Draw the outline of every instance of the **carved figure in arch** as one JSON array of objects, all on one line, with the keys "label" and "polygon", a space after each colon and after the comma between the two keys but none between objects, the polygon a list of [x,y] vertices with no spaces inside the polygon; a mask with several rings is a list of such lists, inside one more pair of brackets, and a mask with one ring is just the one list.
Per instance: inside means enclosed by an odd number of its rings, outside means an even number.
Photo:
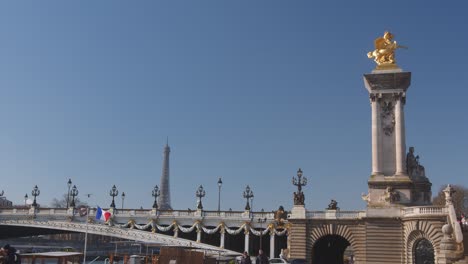
[{"label": "carved figure in arch", "polygon": [[421,165],[419,161],[419,155],[415,156],[414,153],[414,147],[410,147],[408,154],[407,152],[406,162],[407,172],[410,177],[426,177],[425,174],[425,170],[424,166]]}]

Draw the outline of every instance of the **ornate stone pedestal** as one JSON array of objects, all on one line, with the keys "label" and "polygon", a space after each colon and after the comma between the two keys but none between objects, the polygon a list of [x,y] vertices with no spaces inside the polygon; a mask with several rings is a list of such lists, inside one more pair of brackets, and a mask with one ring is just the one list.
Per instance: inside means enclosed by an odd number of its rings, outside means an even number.
[{"label": "ornate stone pedestal", "polygon": [[411,72],[403,72],[400,68],[387,70],[375,70],[370,74],[364,74],[364,80],[365,86],[369,94],[372,111],[372,172],[368,181],[369,193],[363,197],[368,203],[368,207],[379,208],[430,204],[430,191],[431,185],[429,181],[424,177],[417,181],[412,177],[408,173],[406,161],[405,122],[404,115],[404,106],[406,102],[406,92],[410,85],[411,81]]},{"label": "ornate stone pedestal", "polygon": [[293,209],[291,211],[290,217],[288,218],[295,219],[305,219],[306,217],[306,210],[304,205],[294,205]]}]

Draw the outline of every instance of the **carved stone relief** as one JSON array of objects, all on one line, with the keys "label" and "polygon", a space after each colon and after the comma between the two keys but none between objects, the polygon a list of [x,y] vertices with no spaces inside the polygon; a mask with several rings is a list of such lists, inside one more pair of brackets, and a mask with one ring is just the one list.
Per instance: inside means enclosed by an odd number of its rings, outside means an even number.
[{"label": "carved stone relief", "polygon": [[393,134],[395,125],[395,123],[394,106],[392,102],[387,101],[383,101],[381,104],[381,122],[382,128],[385,134],[385,135],[389,136]]}]

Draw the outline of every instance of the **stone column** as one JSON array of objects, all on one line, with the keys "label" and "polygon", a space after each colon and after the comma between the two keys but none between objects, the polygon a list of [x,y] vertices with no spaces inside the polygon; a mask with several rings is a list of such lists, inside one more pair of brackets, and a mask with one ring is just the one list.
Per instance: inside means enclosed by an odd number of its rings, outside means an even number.
[{"label": "stone column", "polygon": [[270,231],[270,259],[276,257],[274,256],[275,250],[275,236],[274,229]]},{"label": "stone column", "polygon": [[196,242],[200,243],[201,241],[201,234],[202,230],[201,229],[197,229],[196,233],[197,231],[197,238]]},{"label": "stone column", "polygon": [[381,142],[380,138],[381,130],[381,125],[379,101],[377,94],[370,94],[372,113],[372,175],[377,175],[382,174],[382,161],[381,156],[379,152],[381,149]]},{"label": "stone column", "polygon": [[174,237],[177,238],[178,237],[178,233],[179,229],[177,225],[175,225],[174,230]]},{"label": "stone column", "polygon": [[246,230],[245,233],[245,242],[244,251],[249,252],[249,230]]},{"label": "stone column", "polygon": [[407,175],[406,170],[405,152],[406,152],[404,124],[404,114],[403,107],[405,98],[403,94],[400,94],[395,97],[395,144],[396,150],[395,148],[396,156],[396,175]]},{"label": "stone column", "polygon": [[225,230],[223,227],[220,232],[220,248],[224,249],[225,239]]}]

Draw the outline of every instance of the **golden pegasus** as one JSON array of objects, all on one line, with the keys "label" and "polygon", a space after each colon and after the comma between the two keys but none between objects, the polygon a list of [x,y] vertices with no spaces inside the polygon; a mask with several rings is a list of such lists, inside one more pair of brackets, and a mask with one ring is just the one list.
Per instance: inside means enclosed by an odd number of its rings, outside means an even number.
[{"label": "golden pegasus", "polygon": [[374,58],[374,60],[377,64],[377,69],[388,69],[399,68],[396,64],[395,55],[395,49],[402,48],[407,49],[407,47],[400,45],[398,45],[396,41],[393,41],[393,34],[387,31],[382,37],[377,38],[374,42],[375,50],[367,53],[368,58]]}]

